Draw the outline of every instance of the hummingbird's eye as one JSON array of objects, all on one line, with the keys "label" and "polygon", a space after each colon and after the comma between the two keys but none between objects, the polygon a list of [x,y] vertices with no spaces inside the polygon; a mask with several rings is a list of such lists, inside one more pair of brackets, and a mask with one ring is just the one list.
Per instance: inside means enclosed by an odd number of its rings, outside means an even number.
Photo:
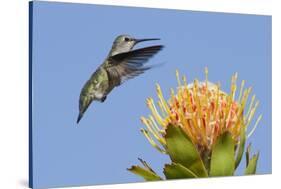
[{"label": "hummingbird's eye", "polygon": [[127,42],[131,40],[127,37],[126,37],[123,39]]}]

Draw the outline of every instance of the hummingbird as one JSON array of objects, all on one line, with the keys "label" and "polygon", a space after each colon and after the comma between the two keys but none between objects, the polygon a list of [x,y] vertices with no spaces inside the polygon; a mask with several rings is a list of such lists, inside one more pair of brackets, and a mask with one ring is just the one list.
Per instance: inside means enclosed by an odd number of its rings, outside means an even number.
[{"label": "hummingbird", "polygon": [[114,41],[111,49],[108,55],[105,59],[103,63],[99,66],[89,79],[84,85],[82,89],[80,94],[79,105],[79,114],[77,120],[78,124],[85,112],[88,108],[90,104],[94,101],[104,102],[106,99],[108,94],[116,87],[120,85],[126,81],[135,77],[139,75],[152,68],[152,66],[145,66],[146,62],[157,53],[165,46],[159,45],[150,46],[133,50],[133,47],[137,44],[141,42],[156,40],[161,40],[157,38],[137,39],[131,36],[127,35],[119,35]]}]

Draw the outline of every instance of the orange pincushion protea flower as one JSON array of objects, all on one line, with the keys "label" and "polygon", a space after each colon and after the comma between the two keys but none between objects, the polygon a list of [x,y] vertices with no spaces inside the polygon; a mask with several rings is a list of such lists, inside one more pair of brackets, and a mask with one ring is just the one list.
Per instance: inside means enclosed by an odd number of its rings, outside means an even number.
[{"label": "orange pincushion protea flower", "polygon": [[[141,119],[148,129],[142,129],[141,131],[153,146],[161,152],[166,153],[166,143],[164,137],[165,129],[168,125],[172,125],[182,127],[185,132],[196,146],[199,152],[210,151],[219,136],[227,130],[238,145],[241,129],[247,129],[256,111],[259,102],[255,102],[255,94],[252,98],[247,110],[245,111],[246,104],[251,90],[251,88],[244,89],[244,81],[242,81],[237,100],[235,98],[237,86],[236,87],[237,73],[232,77],[230,95],[222,91],[219,84],[213,84],[208,81],[208,71],[206,67],[205,73],[206,75],[206,80],[202,82],[195,81],[191,84],[187,84],[186,78],[184,76],[180,81],[178,70],[176,73],[178,84],[176,94],[172,88],[170,98],[167,102],[163,96],[160,85],[156,85],[158,98],[157,107],[156,107],[153,98],[147,98],[147,104],[152,114],[148,118],[142,117]],[[248,135],[248,137],[253,133],[261,118],[261,116],[259,116],[254,126]]]}]

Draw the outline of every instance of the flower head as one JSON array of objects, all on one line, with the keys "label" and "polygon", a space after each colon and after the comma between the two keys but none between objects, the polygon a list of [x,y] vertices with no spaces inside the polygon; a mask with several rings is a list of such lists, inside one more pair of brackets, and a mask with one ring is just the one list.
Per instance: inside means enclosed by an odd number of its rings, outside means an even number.
[{"label": "flower head", "polygon": [[[242,129],[247,129],[253,118],[259,102],[255,100],[255,95],[253,95],[249,104],[247,103],[251,90],[251,88],[244,89],[245,81],[241,81],[240,90],[236,95],[237,87],[236,83],[237,77],[237,73],[232,76],[231,82],[230,93],[228,94],[220,89],[220,84],[214,84],[208,81],[208,70],[206,67],[205,72],[206,77],[205,81],[199,82],[198,80],[194,80],[191,84],[187,84],[186,78],[184,75],[181,80],[178,71],[176,71],[176,75],[178,83],[176,90],[171,89],[170,99],[166,100],[165,99],[159,84],[156,85],[158,100],[156,104],[152,98],[147,98],[147,105],[151,111],[151,115],[146,118],[142,116],[141,121],[146,125],[147,129],[142,129],[142,132],[152,145],[161,152],[165,153],[166,143],[164,136],[166,126],[171,125],[181,127],[191,140],[196,146],[199,152],[210,151],[218,138],[221,134],[227,131],[229,132],[237,145],[239,142],[240,134]],[[261,116],[259,116],[254,126],[248,135],[248,137],[253,133],[261,118]],[[246,111],[246,106],[248,107]]]}]

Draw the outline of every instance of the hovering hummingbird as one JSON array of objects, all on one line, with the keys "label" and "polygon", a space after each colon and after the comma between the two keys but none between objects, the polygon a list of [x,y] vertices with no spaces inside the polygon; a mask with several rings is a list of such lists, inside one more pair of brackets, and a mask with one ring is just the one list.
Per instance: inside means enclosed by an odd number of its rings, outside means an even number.
[{"label": "hovering hummingbird", "polygon": [[104,61],[97,69],[83,87],[80,94],[79,107],[79,114],[77,120],[78,124],[80,120],[92,101],[97,101],[104,102],[106,99],[108,94],[116,87],[120,85],[125,81],[141,74],[153,67],[149,66],[144,66],[144,64],[164,47],[163,45],[158,45],[132,50],[135,45],[141,42],[148,41],[157,40],[161,40],[157,38],[143,39],[136,39],[128,35],[121,35],[116,38],[108,55]]}]

